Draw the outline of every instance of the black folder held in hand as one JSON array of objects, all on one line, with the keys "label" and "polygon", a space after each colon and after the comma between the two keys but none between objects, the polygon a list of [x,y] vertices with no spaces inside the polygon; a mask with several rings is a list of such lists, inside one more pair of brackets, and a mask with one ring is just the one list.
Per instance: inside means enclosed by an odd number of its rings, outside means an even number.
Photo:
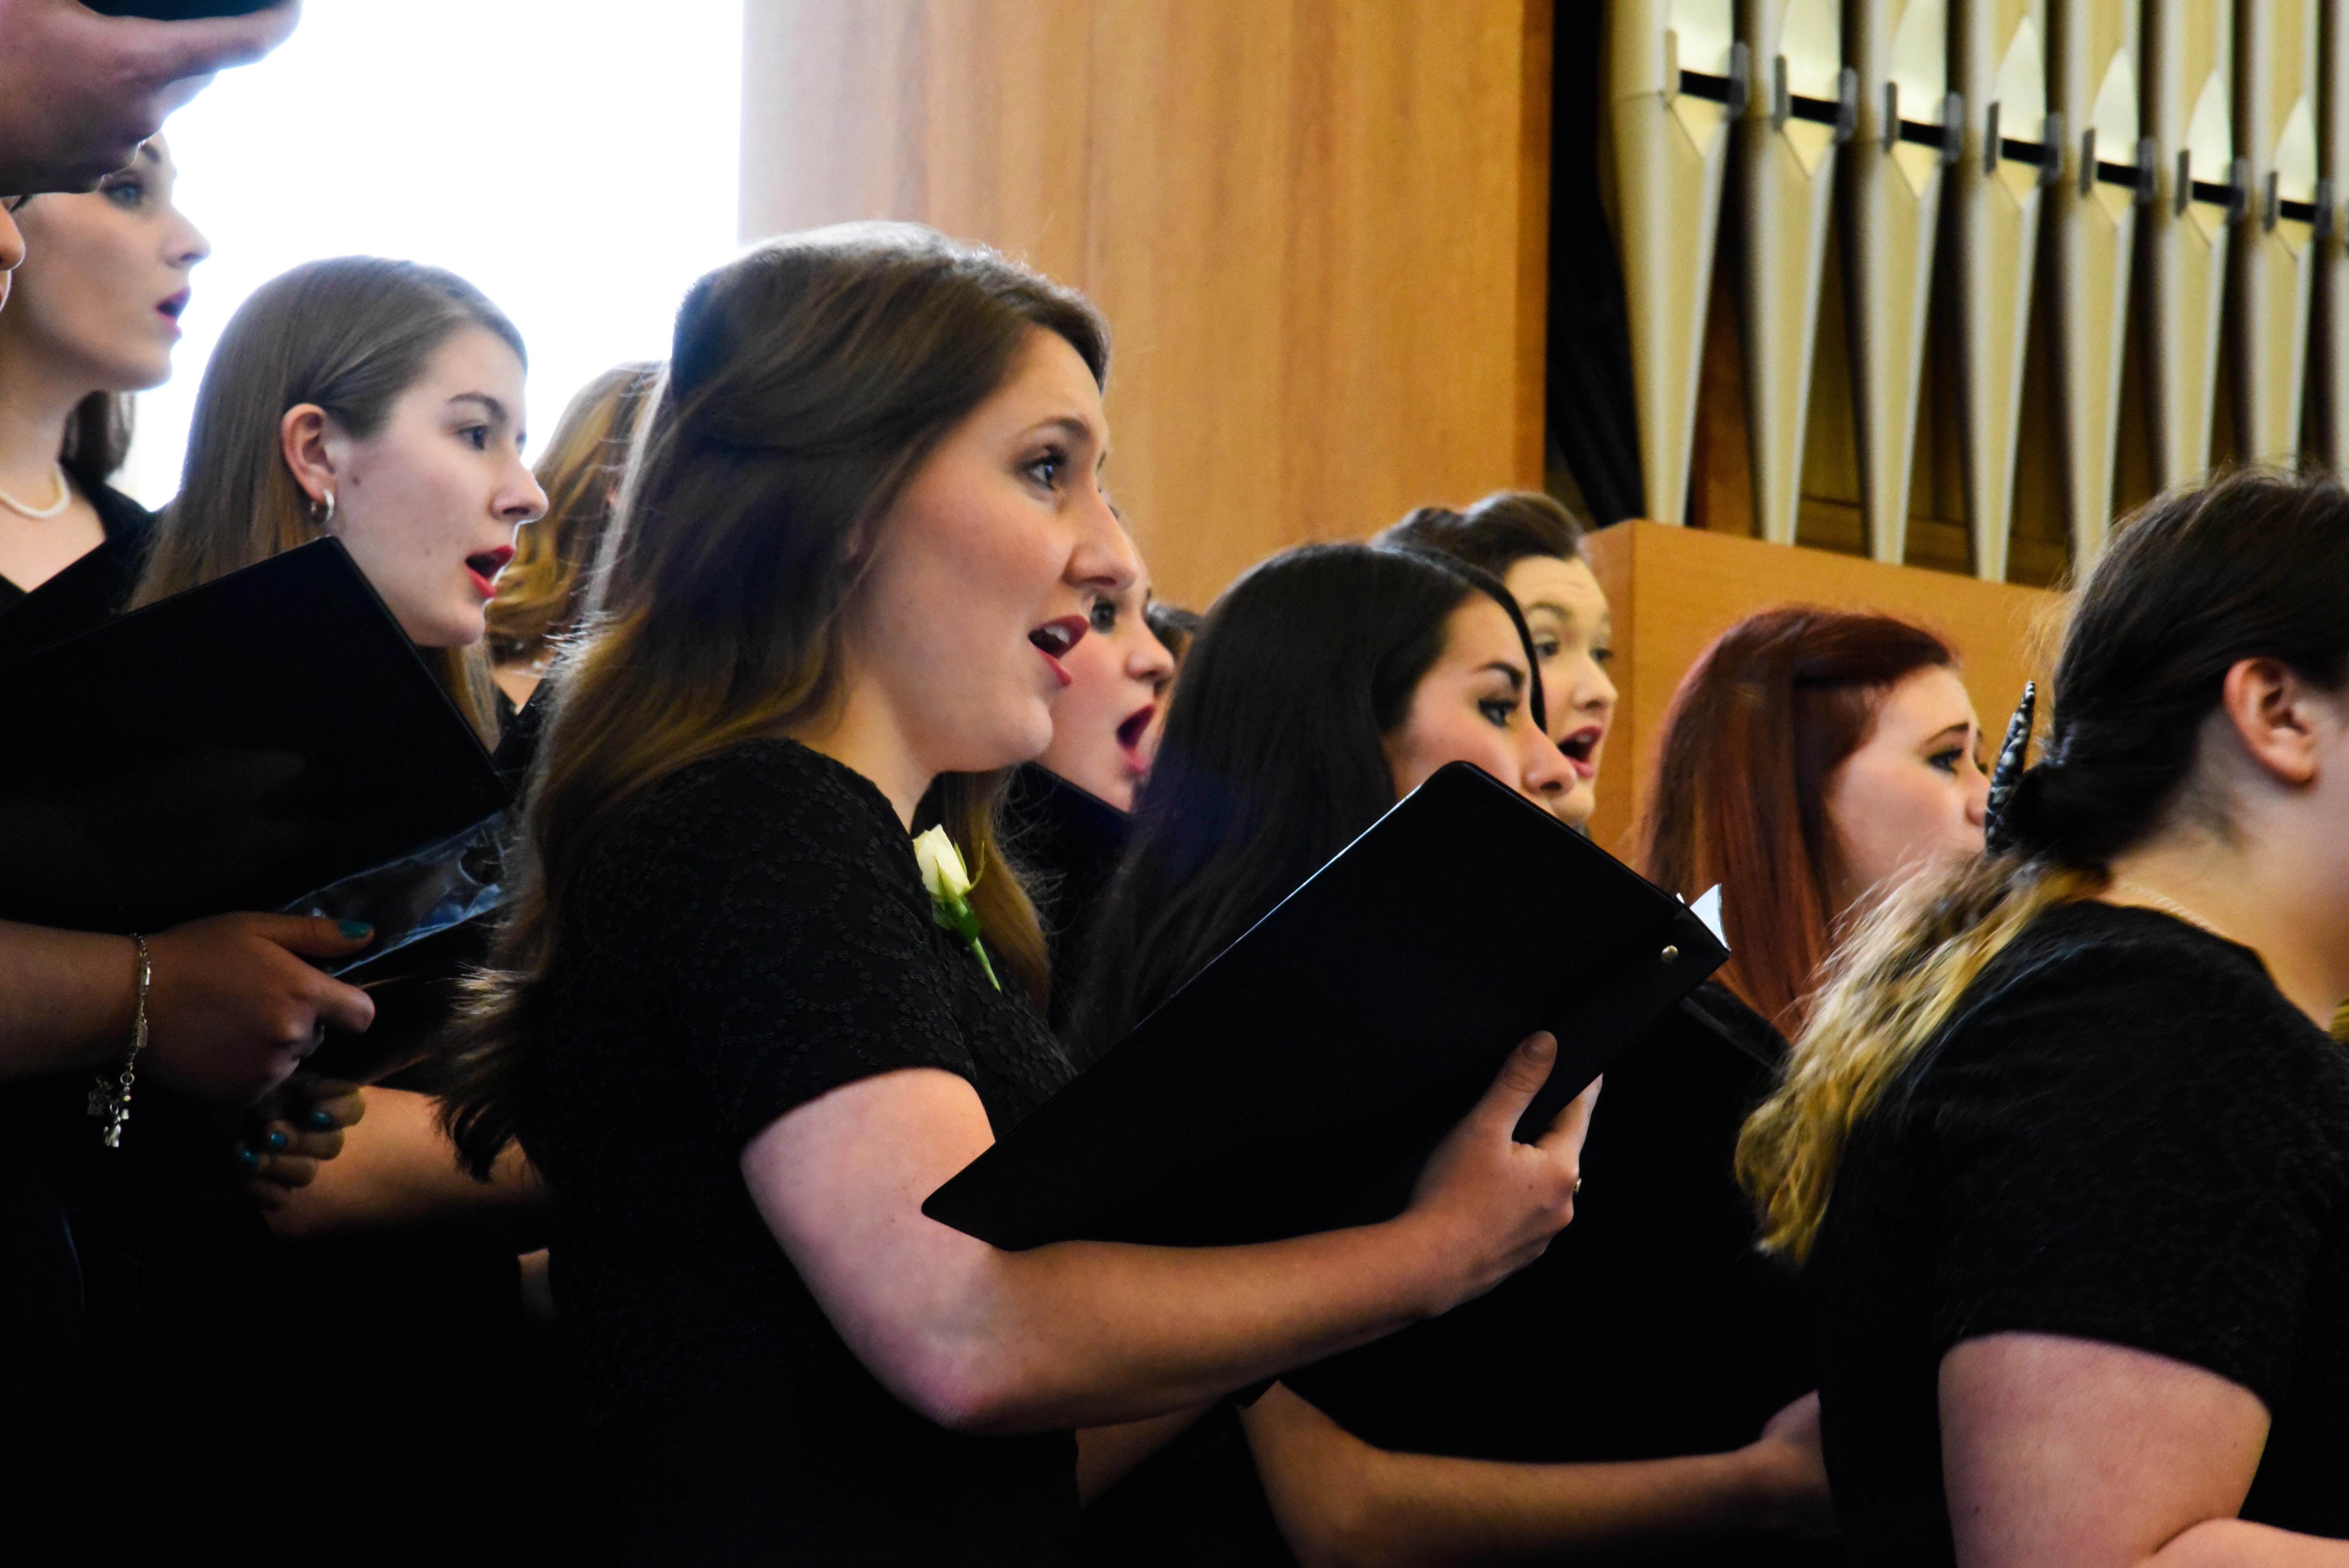
[{"label": "black folder held in hand", "polygon": [[1173,1245],[1237,1244],[1289,1238],[1399,1212],[1424,1157],[1483,1095],[1515,1045],[1539,1028],[1555,1033],[1559,1049],[1548,1081],[1519,1123],[1518,1137],[1530,1140],[1634,1037],[1725,961],[1728,953],[1687,907],[1468,763],[1444,767],[1287,898],[1071,1084],[929,1197],[924,1213],[998,1246],[1017,1249],[1074,1238]]},{"label": "black folder held in hand", "polygon": [[445,838],[502,810],[509,796],[486,751],[338,541],[315,542],[0,666],[0,918],[78,929],[153,932],[194,917],[236,910],[264,910]]}]

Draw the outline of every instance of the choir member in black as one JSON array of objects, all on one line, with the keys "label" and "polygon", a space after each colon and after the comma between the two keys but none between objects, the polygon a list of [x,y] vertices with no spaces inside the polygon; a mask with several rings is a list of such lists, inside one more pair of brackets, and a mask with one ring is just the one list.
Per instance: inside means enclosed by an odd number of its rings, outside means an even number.
[{"label": "choir member in black", "polygon": [[[133,1459],[155,1504],[136,1521],[185,1551],[299,1559],[322,1537],[365,1521],[337,1554],[359,1562],[523,1561],[546,1549],[530,1410],[517,1254],[530,1245],[543,1195],[519,1155],[481,1181],[466,1174],[439,1126],[428,1080],[401,1078],[365,1090],[364,1115],[314,1183],[253,1182],[268,1212],[191,1222],[142,1326],[131,1394],[146,1448]],[[412,263],[347,257],[302,265],[255,290],[230,321],[203,374],[179,497],[160,520],[136,603],[152,603],[325,535],[338,539],[486,742],[497,737],[496,694],[484,652],[485,610],[518,527],[543,511],[545,497],[523,459],[524,362],[522,340],[504,315],[461,278]],[[290,1491],[231,1462],[189,1465],[175,1449],[202,1441],[224,1457],[261,1439],[265,1411],[298,1403],[316,1368],[311,1355],[331,1345],[369,1367],[369,1396],[337,1434],[336,1460]],[[446,1412],[458,1405],[500,1413],[498,1440],[449,1430]],[[215,1329],[248,1336],[243,1364],[201,1357],[197,1336]],[[322,1107],[296,1105],[271,1133],[301,1152]],[[264,1178],[283,1157],[256,1144],[242,1152]],[[283,1532],[255,1537],[251,1521],[264,1511]]]},{"label": "choir member in black", "polygon": [[1793,1049],[1785,1085],[1746,1128],[1740,1171],[1764,1209],[1768,1245],[1801,1267],[1817,1304],[1826,1462],[1853,1562],[1909,1565],[2349,1563],[2349,1060],[2325,1031],[2349,984],[2349,500],[2332,478],[2247,471],[2158,500],[2120,525],[2075,599],[2056,670],[2047,747],[1992,820],[1992,854],[1911,882],[1846,944]]},{"label": "choir member in black", "polygon": [[657,362],[628,362],[605,371],[573,397],[533,471],[548,500],[546,513],[517,534],[515,556],[496,577],[497,594],[487,610],[487,638],[493,676],[509,712],[525,708],[564,641],[577,626],[585,606],[588,580],[616,511],[629,448],[639,418],[657,388],[661,367]]},{"label": "choir member in black", "polygon": [[6,616],[33,591],[78,562],[86,585],[67,618],[49,617],[36,635],[41,643],[70,634],[120,610],[135,582],[152,517],[109,482],[128,454],[129,395],[169,379],[181,315],[190,300],[189,273],[210,251],[205,240],[171,202],[176,170],[160,137],[144,144],[131,166],[107,177],[94,193],[46,195],[26,202],[16,218],[28,238],[28,260],[17,269],[10,308],[0,312],[0,617],[13,651],[30,651]]},{"label": "choir member in black", "polygon": [[1498,577],[1522,609],[1539,664],[1549,735],[1574,766],[1577,782],[1557,801],[1557,815],[1578,828],[1586,827],[1597,805],[1597,779],[1619,693],[1607,673],[1613,657],[1613,629],[1608,599],[1582,551],[1583,527],[1555,499],[1540,492],[1499,490],[1461,511],[1441,507],[1421,507],[1381,532],[1372,542],[1444,554]]},{"label": "choir member in black", "polygon": [[[1723,1561],[1771,1561],[1766,1534],[1820,1524],[1824,1492],[1800,1368],[1750,1364],[1753,1350],[1797,1328],[1765,1268],[1746,1263],[1751,1229],[1727,1172],[1730,1146],[1759,1070],[1694,1075],[1708,1048],[1744,1061],[1726,1041],[1684,1041],[1679,1032],[1639,1050],[1669,1050],[1671,1068],[1618,1063],[1639,1082],[1630,1113],[1617,1116],[1611,1080],[1594,1118],[1594,1138],[1614,1117],[1616,1161],[1583,1202],[1611,1215],[1593,1246],[1576,1224],[1523,1274],[1452,1315],[1283,1378],[1238,1418],[1216,1411],[1092,1505],[1088,1540],[1095,1562],[1451,1562],[1584,1554],[1616,1560],[1725,1540]],[[1496,580],[1444,556],[1320,545],[1260,565],[1217,601],[1187,659],[1154,771],[1138,804],[1135,839],[1102,916],[1076,1031],[1082,1041],[1112,1041],[1438,765],[1464,757],[1552,809],[1588,779],[1539,727],[1536,652]]]},{"label": "choir member in black", "polygon": [[[1187,1407],[1457,1304],[1530,1258],[1568,1216],[1585,1099],[1537,1144],[1514,1144],[1507,1122],[1547,1071],[1547,1036],[1533,1036],[1431,1161],[1406,1212],[1389,1222],[1257,1246],[1189,1250],[1073,1243],[1005,1253],[920,1215],[923,1199],[1066,1079],[1067,1061],[1031,1008],[1044,992],[1043,946],[1029,902],[991,843],[991,799],[999,771],[1044,751],[1093,598],[1127,588],[1133,565],[1102,488],[1106,330],[1086,302],[996,255],[903,225],[856,225],[771,241],[689,291],[591,634],[554,671],[560,698],[533,780],[526,841],[534,858],[475,1028],[458,1140],[482,1167],[518,1136],[547,1175],[554,1201],[554,1293],[581,1333],[602,1404],[627,1562],[1068,1563],[1078,1553],[1073,1426],[1138,1420]],[[976,872],[974,939],[939,926],[913,839],[936,828]]]},{"label": "choir member in black", "polygon": [[1099,903],[1123,847],[1134,789],[1146,775],[1174,661],[1145,618],[1150,589],[1134,554],[1134,576],[1125,588],[1098,592],[1087,610],[1089,632],[1062,659],[1071,682],[1054,702],[1052,742],[1039,758],[1016,769],[1005,796],[999,826],[1009,852],[1018,858],[1045,934],[1053,985],[1046,1016],[1056,1030],[1064,1026],[1083,948]]}]

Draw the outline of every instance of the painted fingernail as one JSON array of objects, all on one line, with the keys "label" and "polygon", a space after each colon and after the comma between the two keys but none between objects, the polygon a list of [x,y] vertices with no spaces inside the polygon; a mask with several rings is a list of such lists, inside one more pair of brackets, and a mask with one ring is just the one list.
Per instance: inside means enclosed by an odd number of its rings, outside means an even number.
[{"label": "painted fingernail", "polygon": [[337,928],[341,935],[347,939],[357,940],[371,935],[372,926],[368,923],[354,920],[342,920],[337,923]]},{"label": "painted fingernail", "polygon": [[246,1169],[256,1169],[261,1161],[261,1155],[247,1145],[240,1143],[234,1150],[236,1161]]},{"label": "painted fingernail", "polygon": [[289,1145],[290,1140],[286,1132],[282,1130],[273,1129],[266,1135],[264,1140],[268,1149],[273,1152],[284,1151]]},{"label": "painted fingernail", "polygon": [[331,1130],[335,1124],[332,1114],[325,1109],[314,1109],[306,1113],[305,1119],[306,1124],[311,1130],[323,1131]]}]

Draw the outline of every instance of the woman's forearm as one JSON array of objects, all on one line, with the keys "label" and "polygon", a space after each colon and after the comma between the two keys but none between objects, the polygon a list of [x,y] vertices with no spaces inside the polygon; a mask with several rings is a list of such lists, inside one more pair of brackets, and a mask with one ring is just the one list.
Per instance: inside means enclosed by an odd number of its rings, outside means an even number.
[{"label": "woman's forearm", "polygon": [[1273,1510],[1289,1543],[1309,1568],[1375,1568],[1527,1561],[1621,1562],[1719,1540],[1775,1532],[1791,1527],[1799,1478],[1780,1473],[1764,1444],[1728,1453],[1627,1462],[1565,1464],[1513,1463],[1390,1452],[1357,1439],[1285,1386],[1277,1385],[1242,1417]]},{"label": "woman's forearm", "polygon": [[1081,1429],[1078,1432],[1077,1480],[1080,1503],[1088,1504],[1204,1416],[1212,1406],[1202,1405],[1137,1421],[1111,1426]]},{"label": "woman's forearm", "polygon": [[341,1154],[320,1164],[315,1181],[293,1192],[267,1216],[273,1230],[289,1239],[306,1239],[357,1229],[526,1220],[545,1206],[545,1190],[519,1148],[508,1148],[487,1182],[477,1181],[460,1167],[453,1146],[439,1124],[437,1100],[417,1092],[377,1088],[367,1089],[366,1115],[348,1129]]},{"label": "woman's forearm", "polygon": [[2146,1568],[2349,1568],[2349,1542],[2295,1533],[2236,1519],[2206,1521],[2179,1534],[2147,1562]]},{"label": "woman's forearm", "polygon": [[79,1069],[119,1057],[126,1047],[133,1016],[135,951],[127,937],[58,930],[0,921],[0,1078]]}]

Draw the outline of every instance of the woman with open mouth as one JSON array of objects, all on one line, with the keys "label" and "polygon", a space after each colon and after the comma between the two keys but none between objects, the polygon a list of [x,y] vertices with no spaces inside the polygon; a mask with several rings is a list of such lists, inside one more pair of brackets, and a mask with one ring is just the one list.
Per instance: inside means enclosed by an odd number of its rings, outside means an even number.
[{"label": "woman with open mouth", "polygon": [[[211,1526],[243,1531],[264,1507],[297,1539],[316,1539],[381,1495],[401,1495],[399,1516],[370,1522],[389,1560],[461,1562],[479,1541],[502,1539],[530,1509],[512,1448],[451,1461],[442,1412],[456,1400],[486,1409],[520,1404],[518,1231],[543,1204],[537,1181],[518,1155],[481,1181],[465,1174],[437,1124],[438,1100],[419,1089],[370,1086],[361,1094],[348,1086],[317,1086],[335,1106],[295,1098],[234,1152],[268,1221],[224,1220],[157,1296],[245,1303],[256,1340],[243,1362],[216,1371],[182,1356],[152,1369],[140,1418],[157,1453],[243,1452],[219,1378],[235,1378],[246,1410],[285,1406],[308,1373],[260,1337],[270,1324],[296,1341],[336,1341],[368,1364],[368,1400],[336,1440],[347,1461],[285,1497],[222,1462],[201,1488],[171,1482],[190,1512],[152,1519],[186,1557],[210,1556]],[[415,263],[349,256],[304,264],[261,286],[233,315],[203,374],[178,499],[161,519],[133,603],[149,604],[321,538],[336,538],[487,745],[499,739],[497,696],[485,651],[486,614],[520,526],[543,515],[547,499],[523,459],[524,346],[509,318],[463,278]],[[340,1148],[293,1185],[264,1180],[316,1138]],[[436,1322],[429,1353],[393,1326],[414,1315]],[[262,1313],[258,1298],[271,1291],[294,1301]]]},{"label": "woman with open mouth", "polygon": [[1377,537],[1380,544],[1446,554],[1500,578],[1525,614],[1538,660],[1551,738],[1574,769],[1574,784],[1551,802],[1554,812],[1577,829],[1586,828],[1596,809],[1600,755],[1619,695],[1607,672],[1613,656],[1611,619],[1606,596],[1582,552],[1583,528],[1555,499],[1538,492],[1502,490],[1461,511],[1435,506],[1419,508]]},{"label": "woman with open mouth", "polygon": [[1065,657],[1072,684],[1053,701],[1053,740],[1039,759],[1016,770],[1003,807],[1007,834],[1030,879],[1051,962],[1052,987],[1046,1017],[1057,1029],[1064,1021],[1082,965],[1092,916],[1125,842],[1127,816],[1154,752],[1175,661],[1146,621],[1149,589],[1136,556],[1132,583],[1097,594],[1087,611],[1088,633]]},{"label": "woman with open mouth", "polygon": [[84,574],[101,573],[67,620],[43,618],[43,642],[71,634],[120,608],[133,583],[152,516],[108,482],[128,456],[128,396],[168,381],[192,268],[209,254],[209,244],[171,201],[176,170],[160,137],[141,146],[134,161],[86,193],[48,194],[30,199],[17,211],[28,247],[0,318],[0,615],[67,567],[96,555]]}]

